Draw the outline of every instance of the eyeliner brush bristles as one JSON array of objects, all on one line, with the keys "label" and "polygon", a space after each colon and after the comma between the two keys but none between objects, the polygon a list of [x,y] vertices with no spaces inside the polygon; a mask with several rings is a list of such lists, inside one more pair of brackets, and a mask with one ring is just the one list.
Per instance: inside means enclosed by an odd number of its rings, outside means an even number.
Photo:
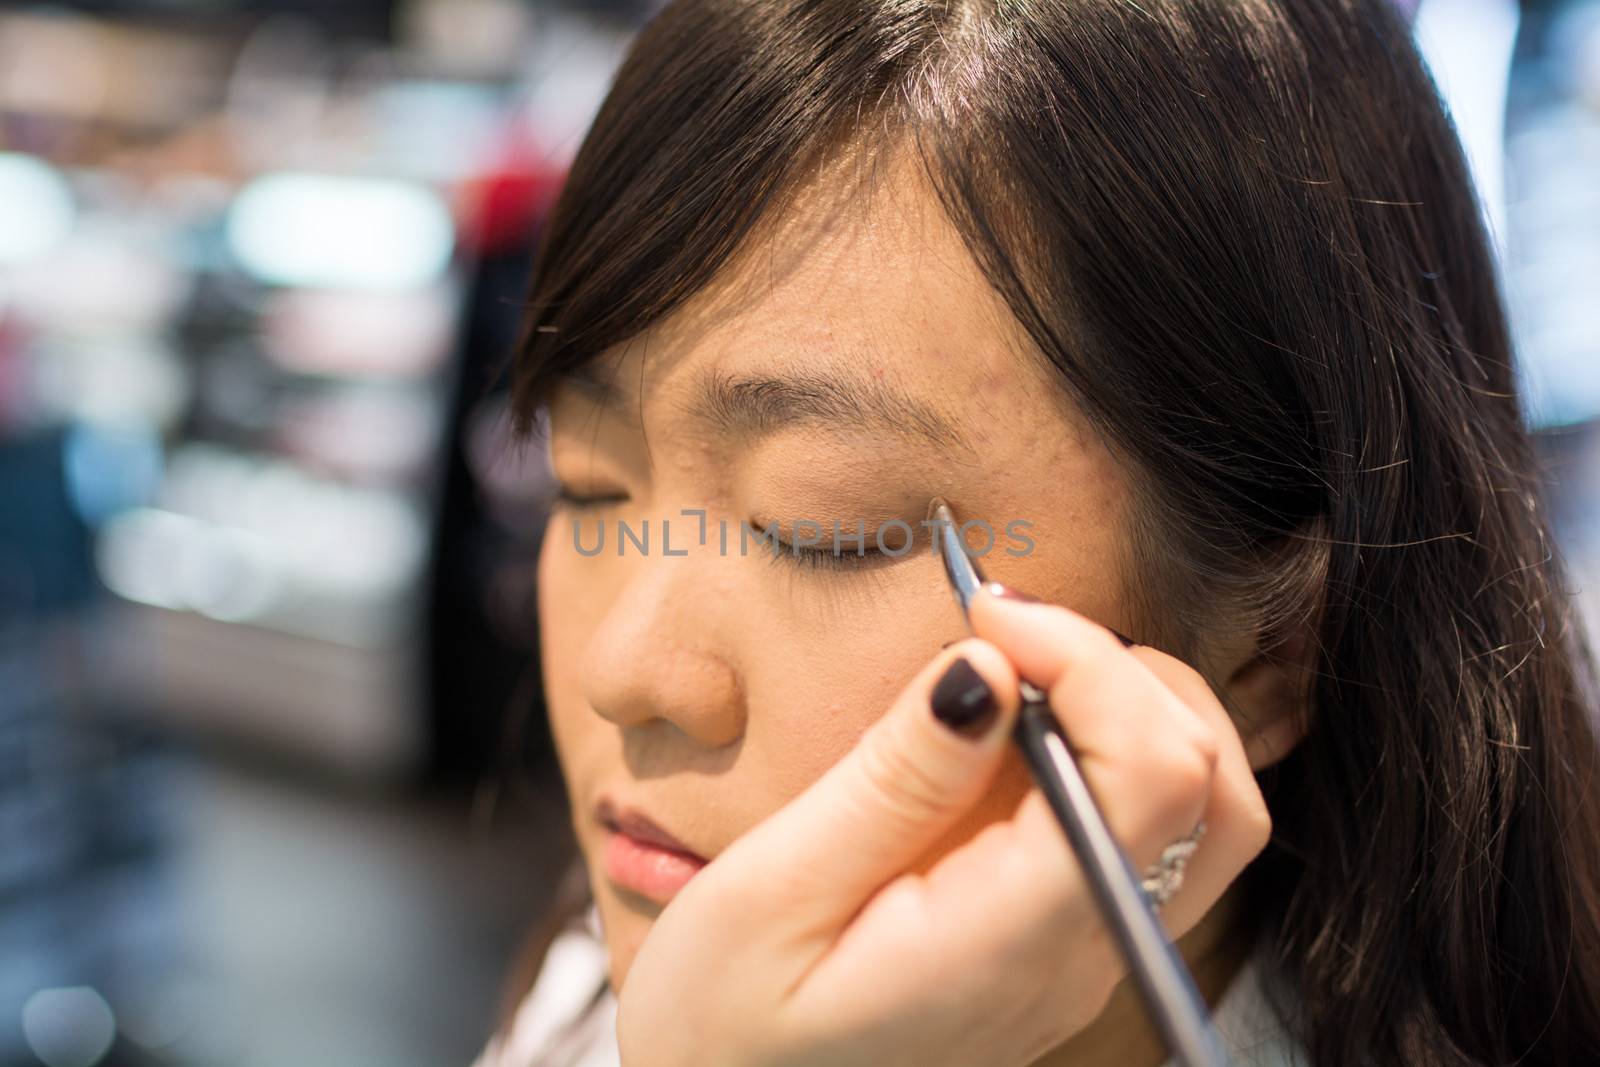
[{"label": "eyeliner brush bristles", "polygon": [[928,521],[935,523],[934,532],[941,559],[959,605],[965,615],[969,611],[971,602],[985,580],[963,544],[960,529],[948,505],[938,496],[929,501]]}]

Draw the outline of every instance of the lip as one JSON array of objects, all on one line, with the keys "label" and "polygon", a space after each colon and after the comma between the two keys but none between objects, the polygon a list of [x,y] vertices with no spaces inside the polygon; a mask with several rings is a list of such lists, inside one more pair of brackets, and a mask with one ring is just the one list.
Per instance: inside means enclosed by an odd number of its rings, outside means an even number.
[{"label": "lip", "polygon": [[709,860],[693,851],[640,810],[624,806],[607,795],[596,804],[596,819],[607,832],[604,862],[607,877],[615,884],[662,905],[670,901]]}]

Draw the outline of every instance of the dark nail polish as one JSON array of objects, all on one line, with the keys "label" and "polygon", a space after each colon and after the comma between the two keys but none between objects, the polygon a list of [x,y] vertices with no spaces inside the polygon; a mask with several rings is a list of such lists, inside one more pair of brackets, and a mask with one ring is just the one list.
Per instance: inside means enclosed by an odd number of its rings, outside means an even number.
[{"label": "dark nail polish", "polygon": [[999,598],[1012,600],[1025,603],[1038,603],[1038,598],[1006,586],[998,582],[988,582],[984,588],[993,595]]},{"label": "dark nail polish", "polygon": [[990,686],[964,657],[954,661],[935,685],[930,699],[934,716],[949,728],[968,737],[978,737],[985,733],[998,712],[998,703]]},{"label": "dark nail polish", "polygon": [[1136,643],[1131,638],[1112,628],[1106,627],[1125,647],[1133,647]]}]

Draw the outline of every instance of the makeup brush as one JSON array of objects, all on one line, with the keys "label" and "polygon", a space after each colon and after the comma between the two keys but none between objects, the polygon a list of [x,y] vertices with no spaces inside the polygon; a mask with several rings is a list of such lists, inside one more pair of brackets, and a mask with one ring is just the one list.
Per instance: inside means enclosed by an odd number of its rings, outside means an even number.
[{"label": "makeup brush", "polygon": [[[1110,831],[1043,691],[1025,680],[1020,685],[1022,705],[1013,734],[1037,783],[1057,818],[1092,889],[1101,912],[1130,967],[1150,1015],[1178,1067],[1224,1067],[1230,1062],[1205,1004],[1180,954],[1167,936],[1128,859]],[[967,549],[954,515],[941,498],[932,499],[928,513],[946,573],[964,615],[970,615],[970,602],[986,582]]]}]

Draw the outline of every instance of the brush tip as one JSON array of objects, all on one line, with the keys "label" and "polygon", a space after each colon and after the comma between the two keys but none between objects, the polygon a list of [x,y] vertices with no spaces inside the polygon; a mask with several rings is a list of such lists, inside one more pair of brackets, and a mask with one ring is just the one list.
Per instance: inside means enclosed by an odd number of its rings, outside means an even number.
[{"label": "brush tip", "polygon": [[928,507],[927,516],[927,521],[949,521],[951,516],[948,506],[942,497],[935,496],[931,499]]}]

